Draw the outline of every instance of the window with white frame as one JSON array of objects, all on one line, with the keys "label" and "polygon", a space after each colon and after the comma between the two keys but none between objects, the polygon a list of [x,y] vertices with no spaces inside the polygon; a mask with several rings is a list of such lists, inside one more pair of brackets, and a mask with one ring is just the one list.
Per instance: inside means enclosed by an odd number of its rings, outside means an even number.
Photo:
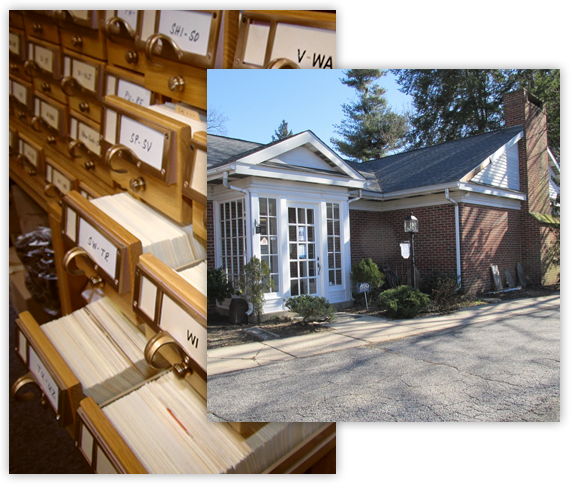
[{"label": "window with white frame", "polygon": [[327,231],[328,253],[328,270],[329,286],[342,285],[342,263],[341,240],[341,225],[339,205],[338,203],[326,203],[327,215]]},{"label": "window with white frame", "polygon": [[260,240],[261,260],[268,264],[270,271],[270,276],[273,282],[270,292],[279,292],[279,253],[278,230],[278,225],[277,202],[275,198],[259,198],[260,230]]},{"label": "window with white frame", "polygon": [[239,279],[243,272],[243,268],[246,263],[246,218],[245,199],[242,198],[220,204],[221,255],[222,261],[222,265],[230,283],[231,281],[236,289],[239,285]]}]

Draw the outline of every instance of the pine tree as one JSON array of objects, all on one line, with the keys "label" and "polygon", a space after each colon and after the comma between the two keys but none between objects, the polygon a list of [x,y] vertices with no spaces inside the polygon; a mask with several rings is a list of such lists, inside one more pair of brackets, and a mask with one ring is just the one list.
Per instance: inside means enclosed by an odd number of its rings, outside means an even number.
[{"label": "pine tree", "polygon": [[288,131],[288,123],[287,123],[284,118],[280,124],[272,137],[272,141],[275,141],[282,140],[293,135],[293,131]]},{"label": "pine tree", "polygon": [[408,116],[394,113],[384,97],[386,90],[375,82],[387,73],[378,69],[356,69],[345,71],[346,77],[340,81],[347,86],[352,87],[357,91],[357,98],[354,102],[341,105],[345,118],[339,125],[334,125],[335,131],[343,139],[331,138],[331,142],[340,153],[354,161],[366,161],[380,158],[402,147],[405,135],[408,129]]}]

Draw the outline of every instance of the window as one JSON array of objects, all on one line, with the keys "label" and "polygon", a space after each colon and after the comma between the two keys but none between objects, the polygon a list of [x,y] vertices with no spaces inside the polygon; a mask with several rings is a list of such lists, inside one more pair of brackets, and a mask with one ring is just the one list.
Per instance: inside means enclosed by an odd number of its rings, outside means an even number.
[{"label": "window", "polygon": [[222,264],[229,281],[237,288],[239,285],[239,279],[246,261],[246,220],[245,199],[236,200],[220,204],[221,253],[222,257]]},{"label": "window", "polygon": [[341,222],[340,217],[339,204],[335,203],[327,203],[327,228],[328,250],[328,260],[329,286],[342,285],[342,263],[341,240]]},{"label": "window", "polygon": [[278,233],[277,202],[275,198],[259,198],[260,229],[261,227],[260,238],[261,260],[268,264],[270,271],[270,276],[273,282],[272,288],[270,288],[270,292],[279,292],[279,256]]}]

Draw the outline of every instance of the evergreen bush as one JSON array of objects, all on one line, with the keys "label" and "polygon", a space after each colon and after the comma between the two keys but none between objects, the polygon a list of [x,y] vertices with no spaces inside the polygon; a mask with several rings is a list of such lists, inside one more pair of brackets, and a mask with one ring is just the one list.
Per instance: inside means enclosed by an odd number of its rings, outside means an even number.
[{"label": "evergreen bush", "polygon": [[369,283],[371,287],[370,300],[378,295],[385,280],[385,276],[371,258],[366,258],[352,265],[352,270],[350,274],[353,292],[353,296],[359,301],[361,295],[362,296],[361,300],[364,300],[362,293],[357,293],[357,283]]},{"label": "evergreen bush", "polygon": [[426,311],[430,303],[430,298],[425,294],[410,286],[405,285],[383,291],[378,297],[376,301],[376,307],[385,311],[387,315],[393,318],[414,318],[420,313]]},{"label": "evergreen bush", "polygon": [[234,292],[234,289],[232,283],[228,282],[224,269],[221,267],[217,269],[207,269],[207,296],[208,304],[213,304],[217,302],[220,304],[226,299],[232,296]]},{"label": "evergreen bush", "polygon": [[309,295],[301,295],[294,297],[285,299],[284,302],[285,307],[290,311],[299,314],[302,318],[302,324],[306,325],[310,321],[332,321],[334,316],[335,311],[333,307],[325,297],[317,297]]}]

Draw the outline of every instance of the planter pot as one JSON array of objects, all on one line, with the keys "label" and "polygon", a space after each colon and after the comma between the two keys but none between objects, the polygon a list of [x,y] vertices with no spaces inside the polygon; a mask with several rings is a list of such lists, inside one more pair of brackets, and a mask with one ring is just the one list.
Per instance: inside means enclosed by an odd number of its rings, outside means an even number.
[{"label": "planter pot", "polygon": [[229,323],[234,324],[247,323],[247,317],[246,313],[249,308],[247,301],[243,298],[239,297],[233,297],[229,306]]}]

